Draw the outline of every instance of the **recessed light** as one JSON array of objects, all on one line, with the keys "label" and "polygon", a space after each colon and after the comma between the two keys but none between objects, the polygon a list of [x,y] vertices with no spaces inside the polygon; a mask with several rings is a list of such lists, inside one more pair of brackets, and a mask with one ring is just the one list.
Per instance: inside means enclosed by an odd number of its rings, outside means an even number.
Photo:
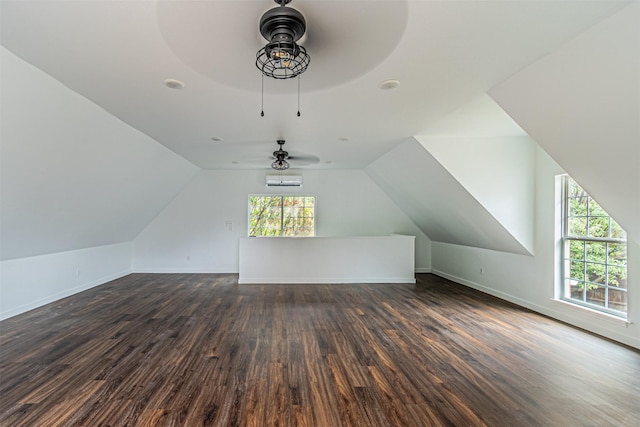
[{"label": "recessed light", "polygon": [[387,80],[385,80],[381,82],[378,86],[379,89],[384,90],[394,89],[398,87],[400,83],[399,80],[391,79]]},{"label": "recessed light", "polygon": [[171,89],[178,89],[176,90],[182,89],[186,86],[185,85],[184,83],[178,80],[174,79],[165,79],[164,82],[165,86]]},{"label": "recessed light", "polygon": [[344,142],[349,141],[349,138],[345,137],[339,137],[338,139],[339,141],[343,141]]},{"label": "recessed light", "polygon": [[211,140],[216,142],[220,142],[224,140],[223,138],[218,136],[213,136],[215,137],[211,137]]},{"label": "recessed light", "polygon": [[324,162],[326,164],[330,164],[333,162],[329,160]]},{"label": "recessed light", "polygon": [[234,164],[239,164],[239,162],[235,160],[230,163]]}]

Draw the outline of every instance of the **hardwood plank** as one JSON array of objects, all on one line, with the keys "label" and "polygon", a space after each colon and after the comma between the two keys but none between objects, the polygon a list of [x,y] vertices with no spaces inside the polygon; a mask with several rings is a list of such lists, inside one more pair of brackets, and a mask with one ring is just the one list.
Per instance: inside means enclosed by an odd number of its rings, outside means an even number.
[{"label": "hardwood plank", "polygon": [[333,285],[237,285],[237,275],[211,274],[134,274],[0,322],[0,426],[88,426],[111,425],[148,426],[552,426],[640,426],[640,352],[591,335],[513,305],[431,275],[418,275],[417,285],[381,284]]}]

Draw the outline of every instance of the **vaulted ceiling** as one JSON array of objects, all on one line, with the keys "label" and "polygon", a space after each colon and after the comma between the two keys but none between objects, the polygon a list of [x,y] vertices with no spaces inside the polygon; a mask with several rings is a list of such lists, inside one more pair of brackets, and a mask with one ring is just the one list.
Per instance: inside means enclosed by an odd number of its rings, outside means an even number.
[{"label": "vaulted ceiling", "polygon": [[[269,165],[268,155],[276,148],[275,139],[285,138],[289,151],[317,156],[318,163],[295,166],[329,168],[363,168],[409,136],[456,131],[439,123],[461,107],[471,102],[508,77],[551,52],[587,28],[623,7],[625,1],[427,1],[399,0],[345,1],[295,0],[288,5],[301,11],[307,20],[307,33],[301,42],[311,55],[311,65],[301,78],[301,117],[297,117],[297,81],[264,80],[264,117],[260,117],[261,103],[261,76],[255,65],[255,53],[265,42],[257,29],[261,14],[277,5],[271,0],[132,1],[2,0],[1,45],[201,168],[263,168]],[[484,135],[523,134],[511,121],[489,119],[478,122],[474,131]],[[378,89],[380,81],[397,78],[401,85],[393,90]],[[186,83],[183,90],[165,88],[163,81],[170,78]],[[481,104],[467,114],[491,117]]]},{"label": "vaulted ceiling", "polygon": [[[639,1],[497,0],[493,1],[419,0],[294,0],[290,5],[305,14],[308,31],[302,41],[313,59],[300,81],[300,117],[295,116],[298,108],[297,81],[264,80],[264,101],[254,53],[265,43],[258,31],[259,16],[276,4],[269,0],[136,1],[0,0],[0,39],[3,48],[2,99],[2,260],[132,240],[200,169],[268,169],[276,139],[284,138],[290,154],[307,154],[318,160],[292,165],[302,169],[363,169],[431,240],[524,254],[535,253],[533,226],[535,150],[536,143],[573,176],[627,229],[631,238],[640,242],[640,143],[640,96]],[[401,84],[393,90],[379,89],[380,82],[396,78]],[[166,86],[165,79],[178,79],[186,84],[180,91]]]}]

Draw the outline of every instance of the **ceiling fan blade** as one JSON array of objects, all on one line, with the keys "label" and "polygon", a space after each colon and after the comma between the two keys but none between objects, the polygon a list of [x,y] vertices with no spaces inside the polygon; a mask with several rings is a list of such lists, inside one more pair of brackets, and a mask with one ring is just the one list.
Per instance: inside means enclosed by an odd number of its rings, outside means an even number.
[{"label": "ceiling fan blade", "polygon": [[258,166],[264,165],[265,167],[269,167],[273,161],[278,160],[278,154],[287,154],[282,156],[282,159],[291,164],[292,167],[303,167],[313,165],[319,163],[320,159],[318,156],[310,154],[288,151],[284,149],[285,140],[278,140],[278,149],[270,154],[265,153],[263,157],[250,157],[245,159],[242,163]]},{"label": "ceiling fan blade", "polygon": [[292,154],[286,159],[293,164],[303,165],[309,165],[318,163],[321,159],[317,156],[309,154]]}]

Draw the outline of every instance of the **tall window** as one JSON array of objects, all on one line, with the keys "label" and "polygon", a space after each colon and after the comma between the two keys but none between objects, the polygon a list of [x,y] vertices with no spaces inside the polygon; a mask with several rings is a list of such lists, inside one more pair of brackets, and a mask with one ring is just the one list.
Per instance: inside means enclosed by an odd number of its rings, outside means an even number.
[{"label": "tall window", "polygon": [[249,200],[249,236],[287,236],[302,237],[315,235],[315,222],[314,218],[315,202],[315,197],[309,196],[276,196],[250,195]]},{"label": "tall window", "polygon": [[563,183],[563,270],[562,299],[626,318],[627,308],[627,256],[626,233],[570,176],[563,176]]}]

